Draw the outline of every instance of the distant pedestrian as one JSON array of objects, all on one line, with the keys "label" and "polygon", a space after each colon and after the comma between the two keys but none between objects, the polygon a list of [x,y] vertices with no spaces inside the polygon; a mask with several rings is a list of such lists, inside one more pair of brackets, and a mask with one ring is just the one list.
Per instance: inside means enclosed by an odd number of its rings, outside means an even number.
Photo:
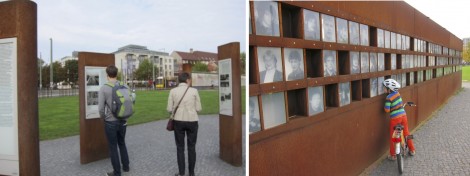
[{"label": "distant pedestrian", "polygon": [[[191,78],[189,73],[183,72],[178,77],[180,83],[177,87],[172,89],[169,94],[167,110],[169,112],[173,112],[177,105],[178,107],[174,113],[174,131],[175,141],[177,149],[177,160],[179,172],[175,176],[181,176],[185,175],[185,157],[184,153],[185,143],[185,136],[187,136],[188,159],[189,171],[189,176],[193,176],[196,174],[194,172],[196,160],[196,150],[195,148],[197,139],[198,127],[198,114],[202,109],[199,95],[197,89],[194,88],[190,88]],[[178,105],[181,100],[181,103]]]}]

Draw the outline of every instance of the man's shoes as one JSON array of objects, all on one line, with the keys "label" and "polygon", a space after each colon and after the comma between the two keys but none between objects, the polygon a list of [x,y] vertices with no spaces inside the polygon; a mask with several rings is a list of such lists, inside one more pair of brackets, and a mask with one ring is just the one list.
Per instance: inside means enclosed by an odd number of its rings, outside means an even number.
[{"label": "man's shoes", "polygon": [[411,151],[409,152],[410,156],[414,156],[416,153],[416,151]]},{"label": "man's shoes", "polygon": [[388,160],[395,161],[397,159],[396,156],[394,156],[388,155],[387,158]]},{"label": "man's shoes", "polygon": [[189,174],[189,176],[195,176],[194,172],[193,174]]},{"label": "man's shoes", "polygon": [[105,175],[110,176],[115,176],[114,171],[110,172],[109,172]]}]

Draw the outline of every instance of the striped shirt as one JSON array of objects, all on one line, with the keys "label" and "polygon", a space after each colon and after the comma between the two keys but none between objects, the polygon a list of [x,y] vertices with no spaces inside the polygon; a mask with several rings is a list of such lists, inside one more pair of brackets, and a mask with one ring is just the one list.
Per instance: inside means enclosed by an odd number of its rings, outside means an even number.
[{"label": "striped shirt", "polygon": [[386,98],[386,100],[384,108],[385,112],[390,112],[390,118],[394,118],[406,116],[406,113],[403,107],[403,102],[401,97],[398,91],[393,91],[395,92],[391,92]]}]

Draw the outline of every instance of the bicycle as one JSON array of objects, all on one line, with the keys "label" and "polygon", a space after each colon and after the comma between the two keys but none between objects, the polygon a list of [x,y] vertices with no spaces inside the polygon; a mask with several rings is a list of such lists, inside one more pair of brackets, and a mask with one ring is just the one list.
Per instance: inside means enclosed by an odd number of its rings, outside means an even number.
[{"label": "bicycle", "polygon": [[[413,135],[404,136],[403,132],[404,128],[405,127],[401,124],[397,124],[394,128],[394,132],[392,136],[392,140],[395,144],[395,153],[397,157],[398,170],[400,174],[402,174],[404,170],[404,157],[406,157],[409,152],[410,152],[408,147],[407,142],[409,139],[413,139]],[[407,102],[401,107],[405,108],[405,106],[417,106],[412,102]]]}]

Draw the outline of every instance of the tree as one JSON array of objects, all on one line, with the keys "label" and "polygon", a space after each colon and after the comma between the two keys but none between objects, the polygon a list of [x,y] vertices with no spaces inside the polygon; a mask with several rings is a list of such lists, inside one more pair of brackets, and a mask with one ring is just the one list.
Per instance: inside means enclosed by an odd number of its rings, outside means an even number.
[{"label": "tree", "polygon": [[[153,72],[152,67],[152,63],[147,59],[146,59],[141,62],[140,61],[139,67],[134,73],[135,78],[133,79],[140,80],[148,80],[153,79],[152,72]],[[155,68],[155,72],[157,75],[158,71],[158,69],[156,66]]]},{"label": "tree", "polygon": [[201,62],[199,62],[195,63],[192,67],[192,71],[195,72],[209,72],[208,67],[209,66]]},{"label": "tree", "polygon": [[78,60],[69,60],[65,62],[64,70],[66,74],[66,76],[64,81],[67,81],[68,78],[68,82],[73,82],[71,83],[77,84],[78,78]]},{"label": "tree", "polygon": [[463,48],[462,58],[466,63],[470,63],[470,42],[468,43],[467,44],[465,48]]},{"label": "tree", "polygon": [[246,62],[246,54],[247,53],[243,52],[240,54],[241,60],[241,74],[243,75],[245,74]]}]

